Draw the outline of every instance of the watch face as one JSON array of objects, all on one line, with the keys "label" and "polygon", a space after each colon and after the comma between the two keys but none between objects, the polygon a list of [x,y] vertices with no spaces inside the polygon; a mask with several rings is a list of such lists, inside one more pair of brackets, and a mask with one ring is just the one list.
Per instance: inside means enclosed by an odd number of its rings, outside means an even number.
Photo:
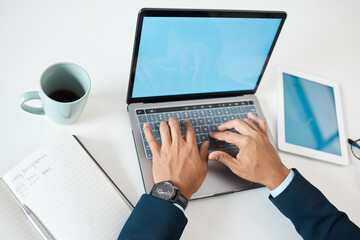
[{"label": "watch face", "polygon": [[153,191],[153,195],[155,195],[155,196],[165,200],[168,200],[172,198],[174,194],[174,187],[171,183],[167,182],[162,182],[155,186],[154,190]]}]

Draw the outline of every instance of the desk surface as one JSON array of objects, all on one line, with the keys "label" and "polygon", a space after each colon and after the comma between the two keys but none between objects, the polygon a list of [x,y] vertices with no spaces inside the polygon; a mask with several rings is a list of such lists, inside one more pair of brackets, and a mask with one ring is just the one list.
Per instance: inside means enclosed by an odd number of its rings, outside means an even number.
[{"label": "desk surface", "polygon": [[[289,14],[257,93],[272,133],[276,135],[276,104],[274,69],[275,64],[284,65],[340,82],[347,136],[360,139],[360,112],[358,107],[360,84],[358,73],[360,65],[360,14],[360,2],[356,0],[288,1],[275,0],[243,1],[227,0],[221,1],[203,0],[194,2],[189,0],[175,1],[117,1],[111,0],[99,1],[79,0],[47,1],[43,0],[27,1],[10,1],[0,0],[0,104],[2,113],[0,120],[0,177],[18,162],[53,136],[65,130],[77,135],[132,202],[136,203],[143,192],[143,187],[125,103],[137,14],[138,10],[145,7],[207,8],[259,10],[284,10]],[[191,202],[186,212],[189,222],[183,234],[184,239],[301,239],[290,222],[268,200],[268,189],[263,188]],[[31,115],[21,110],[17,100],[21,93],[38,89],[40,75],[47,66],[62,61],[74,62],[85,68],[92,80],[92,88],[86,108],[77,122],[68,126],[56,125],[43,116]],[[309,180],[323,192],[334,205],[348,214],[351,220],[360,226],[360,162],[351,155],[351,166],[343,167],[280,152],[282,161],[289,167],[295,167]]]}]

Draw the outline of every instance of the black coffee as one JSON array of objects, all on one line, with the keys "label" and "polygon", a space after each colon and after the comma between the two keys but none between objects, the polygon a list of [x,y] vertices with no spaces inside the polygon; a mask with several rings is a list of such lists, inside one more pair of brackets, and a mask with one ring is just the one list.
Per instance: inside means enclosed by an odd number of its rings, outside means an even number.
[{"label": "black coffee", "polygon": [[80,96],[74,92],[70,90],[66,89],[60,89],[55,91],[50,94],[49,95],[50,98],[56,101],[61,102],[72,102],[77,100],[81,98],[81,96]]}]

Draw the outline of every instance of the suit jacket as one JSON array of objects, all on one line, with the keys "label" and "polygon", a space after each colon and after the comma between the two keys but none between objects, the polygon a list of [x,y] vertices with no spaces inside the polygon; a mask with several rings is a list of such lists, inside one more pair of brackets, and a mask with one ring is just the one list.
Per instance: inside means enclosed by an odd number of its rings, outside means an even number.
[{"label": "suit jacket", "polygon": [[120,234],[118,239],[135,240],[135,239],[154,240],[165,240],[180,239],[183,231],[187,223],[187,219],[182,211],[178,207],[167,201],[145,194],[140,199],[124,226]]},{"label": "suit jacket", "polygon": [[[344,239],[349,240],[356,239],[360,239],[360,229],[353,223],[349,219],[345,213],[339,211],[327,200],[323,194],[305,179],[302,176],[296,169],[293,169],[295,173],[294,178],[285,190],[275,198],[269,197],[275,206],[287,217],[291,220],[299,234],[305,239],[328,240],[339,240]],[[123,228],[118,239],[144,239],[149,240],[155,239],[159,240],[166,239],[179,239],[187,223],[187,219],[182,211],[171,203],[149,195],[144,194],[139,201]]]},{"label": "suit jacket", "polygon": [[292,170],[295,172],[294,178],[286,189],[275,198],[269,197],[269,198],[278,209],[287,217],[291,220],[299,234],[305,239],[328,240],[347,240],[360,239],[360,228],[351,222],[346,214],[336,209],[326,198],[321,192],[310,183],[295,169]]}]

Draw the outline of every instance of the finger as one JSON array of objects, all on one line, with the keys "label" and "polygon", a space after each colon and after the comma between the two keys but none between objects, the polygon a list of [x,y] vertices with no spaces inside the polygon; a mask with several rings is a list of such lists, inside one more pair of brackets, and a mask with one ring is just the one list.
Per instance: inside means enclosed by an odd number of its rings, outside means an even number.
[{"label": "finger", "polygon": [[209,136],[214,139],[222,141],[225,141],[229,143],[233,143],[234,144],[240,148],[245,144],[247,140],[246,141],[247,136],[242,135],[228,131],[224,131],[226,132],[220,132],[210,133]]},{"label": "finger", "polygon": [[215,151],[209,154],[209,160],[214,160],[219,162],[225,165],[231,169],[233,172],[237,159],[234,158],[228,154],[222,151]]},{"label": "finger", "polygon": [[200,150],[200,156],[203,161],[207,162],[209,153],[209,141],[206,141],[201,145]]},{"label": "finger", "polygon": [[162,145],[171,145],[171,139],[169,127],[167,121],[163,120],[160,124],[159,129],[160,129],[160,133],[161,137]]},{"label": "finger", "polygon": [[148,123],[145,123],[143,127],[144,133],[145,133],[145,137],[147,141],[149,144],[150,148],[153,154],[156,150],[157,152],[160,147],[160,146],[155,139],[155,138],[152,133],[152,131]]},{"label": "finger", "polygon": [[259,130],[255,124],[251,120],[246,118],[247,119],[241,119],[250,126],[253,130],[258,131],[259,131]]},{"label": "finger", "polygon": [[185,138],[186,142],[192,143],[196,143],[196,137],[194,128],[191,123],[190,121],[186,120],[184,120],[183,123],[183,125],[185,129]]},{"label": "finger", "polygon": [[169,117],[168,123],[170,127],[172,142],[179,142],[182,138],[178,121],[175,118],[171,117],[170,119]]},{"label": "finger", "polygon": [[248,113],[248,117],[258,125],[258,127],[261,131],[261,132],[267,136],[267,131],[266,122],[254,114],[250,112]]},{"label": "finger", "polygon": [[218,126],[218,130],[220,131],[224,131],[230,129],[234,129],[240,133],[245,135],[252,136],[255,132],[255,130],[253,129],[246,123],[244,121],[240,119],[235,119],[224,123]]}]

